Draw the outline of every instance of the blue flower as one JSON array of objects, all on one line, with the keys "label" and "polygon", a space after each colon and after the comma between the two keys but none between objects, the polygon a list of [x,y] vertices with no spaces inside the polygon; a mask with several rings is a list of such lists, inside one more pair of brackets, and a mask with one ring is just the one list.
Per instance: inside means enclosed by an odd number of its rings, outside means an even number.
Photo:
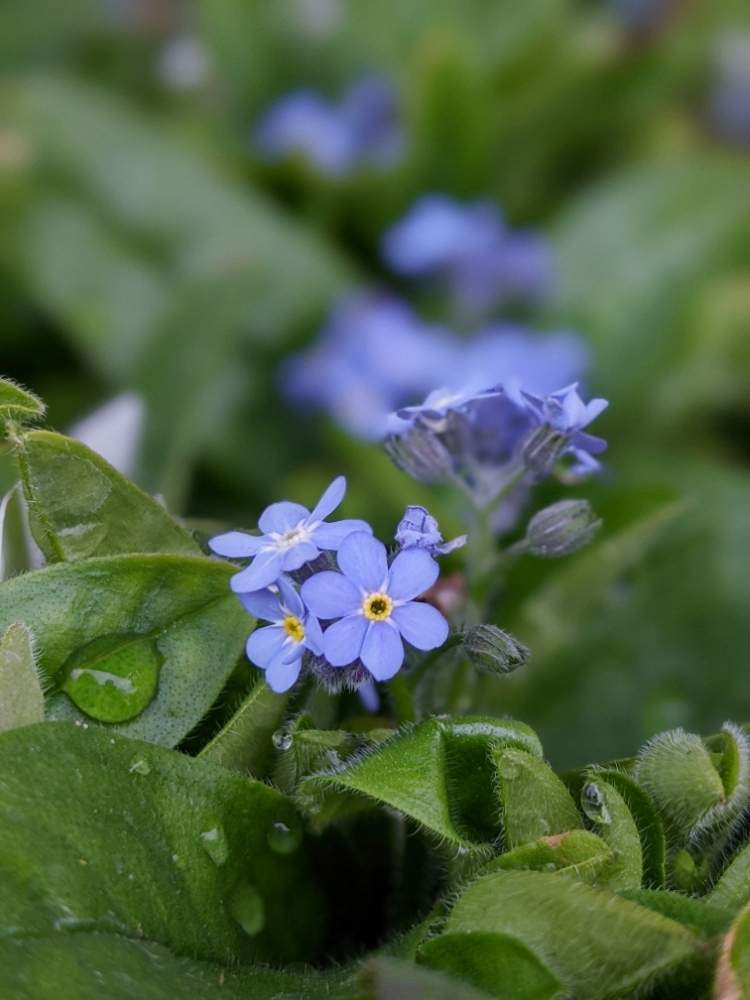
[{"label": "blue flower", "polygon": [[263,534],[253,535],[238,531],[232,531],[212,538],[209,542],[210,549],[219,555],[232,558],[254,557],[250,565],[231,578],[231,589],[237,593],[244,594],[259,590],[275,582],[283,572],[292,572],[319,555],[321,549],[336,550],[351,532],[371,532],[366,522],[358,519],[348,519],[328,524],[325,520],[342,502],[346,489],[346,479],[341,475],[332,482],[323,494],[312,512],[300,504],[284,501],[272,504],[266,508],[259,519],[259,527]]},{"label": "blue flower", "polygon": [[465,545],[468,536],[462,535],[449,542],[445,542],[436,519],[424,507],[417,505],[409,505],[406,509],[403,517],[396,529],[395,540],[401,549],[414,548],[420,548],[426,550],[431,556],[445,555]]},{"label": "blue flower", "polygon": [[287,578],[281,576],[278,581],[278,593],[265,589],[239,596],[247,610],[258,618],[270,622],[268,626],[256,629],[247,640],[246,651],[249,660],[265,671],[267,684],[277,693],[285,692],[295,683],[301,670],[303,653],[308,650],[315,655],[321,655],[323,638],[320,626],[316,618],[308,612],[298,594]]},{"label": "blue flower", "polygon": [[[542,397],[528,393],[517,387],[511,393],[515,400],[531,413],[541,432],[535,435],[527,445],[527,456],[535,448],[542,457],[542,467],[547,453],[551,460],[564,456],[570,456],[573,461],[570,471],[575,476],[585,475],[600,468],[600,464],[594,456],[606,451],[607,443],[601,438],[587,433],[583,430],[607,408],[609,402],[599,397],[585,403],[578,393],[577,382]],[[544,438],[547,428],[550,433]]]},{"label": "blue flower", "polygon": [[403,640],[422,650],[437,648],[447,639],[449,624],[433,606],[413,600],[432,586],[439,573],[438,565],[424,549],[410,548],[399,552],[389,568],[385,546],[366,532],[355,532],[347,537],[338,550],[337,557],[340,572],[324,571],[308,579],[302,586],[302,599],[315,616],[324,620],[336,619],[326,630],[323,637],[324,658],[334,667],[343,667],[359,659],[376,680],[387,680],[398,672],[404,660]]}]

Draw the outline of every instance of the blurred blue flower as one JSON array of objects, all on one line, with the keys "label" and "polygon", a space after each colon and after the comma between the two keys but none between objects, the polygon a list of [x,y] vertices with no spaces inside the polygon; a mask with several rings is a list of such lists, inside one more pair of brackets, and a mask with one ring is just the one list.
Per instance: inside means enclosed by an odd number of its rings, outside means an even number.
[{"label": "blurred blue flower", "polygon": [[460,306],[473,315],[480,315],[507,301],[536,299],[546,291],[551,279],[552,263],[551,252],[546,239],[531,232],[507,230],[498,207],[486,200],[463,205],[443,195],[431,194],[419,199],[405,217],[387,230],[382,243],[383,256],[394,271],[407,277],[436,278],[443,281]]},{"label": "blurred blue flower", "polygon": [[[574,460],[569,472],[574,476],[585,475],[600,468],[600,464],[594,456],[606,451],[607,443],[601,438],[587,433],[583,430],[607,408],[609,402],[600,398],[595,398],[586,403],[581,399],[575,383],[543,397],[537,396],[515,387],[510,392],[515,401],[533,415],[542,433],[533,436],[526,444],[526,456],[543,472],[560,457],[569,456]],[[542,456],[542,462],[538,462],[538,456]]]},{"label": "blurred blue flower", "polygon": [[268,685],[279,694],[289,689],[297,680],[301,671],[303,654],[308,650],[315,655],[321,655],[323,636],[318,620],[309,613],[290,581],[282,575],[277,581],[278,593],[268,589],[240,595],[240,600],[248,611],[260,619],[270,622],[268,626],[256,629],[247,640],[246,651],[249,660],[264,671]]},{"label": "blurred blue flower", "polygon": [[409,505],[406,509],[404,515],[396,529],[395,539],[400,549],[413,548],[420,548],[425,550],[432,556],[445,555],[465,545],[467,539],[466,535],[459,536],[449,542],[445,542],[437,521],[424,507],[417,505]]},{"label": "blurred blue flower", "polygon": [[404,660],[403,640],[421,650],[437,648],[445,642],[449,631],[448,623],[435,607],[413,600],[432,586],[439,574],[438,564],[424,549],[411,548],[400,551],[389,568],[385,546],[366,532],[355,532],[347,538],[338,550],[337,557],[340,572],[324,571],[308,579],[302,586],[302,598],[309,609],[320,619],[334,621],[323,634],[324,657],[334,667],[344,667],[359,659],[376,680],[387,680],[398,672]]},{"label": "blurred blue flower", "polygon": [[337,105],[311,90],[295,91],[282,98],[268,110],[255,131],[255,143],[260,152],[269,160],[282,160],[296,153],[304,155],[320,173],[331,176],[341,176],[366,163],[388,167],[401,156],[404,141],[394,90],[387,80],[378,76],[368,76],[354,83]]},{"label": "blurred blue flower", "polygon": [[720,40],[717,49],[717,78],[714,84],[710,100],[710,115],[713,126],[726,138],[743,145],[750,145],[750,32],[737,32],[723,36]]},{"label": "blurred blue flower", "polygon": [[275,503],[266,508],[259,519],[259,527],[263,534],[253,535],[239,531],[230,531],[209,540],[209,547],[219,555],[232,558],[254,557],[250,565],[232,577],[231,586],[234,593],[245,594],[260,590],[277,581],[283,572],[288,573],[317,558],[321,549],[336,550],[349,533],[356,532],[370,532],[372,528],[360,519],[348,519],[328,524],[325,520],[342,502],[346,489],[346,479],[341,475],[326,489],[312,512],[300,504],[284,501]]}]

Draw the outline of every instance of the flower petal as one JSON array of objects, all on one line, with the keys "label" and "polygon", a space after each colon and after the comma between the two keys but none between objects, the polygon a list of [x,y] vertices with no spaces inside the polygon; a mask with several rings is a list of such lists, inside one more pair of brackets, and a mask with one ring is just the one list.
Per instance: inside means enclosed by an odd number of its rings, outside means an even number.
[{"label": "flower petal", "polygon": [[399,601],[409,601],[425,592],[433,585],[439,574],[439,566],[426,550],[417,548],[409,548],[400,552],[394,560],[390,568],[388,592],[393,599]]},{"label": "flower petal", "polygon": [[283,575],[279,577],[278,584],[280,596],[280,605],[284,610],[297,617],[302,618],[305,612],[304,605],[297,591],[288,578]]},{"label": "flower petal", "polygon": [[304,623],[305,633],[304,645],[309,649],[317,656],[323,655],[323,633],[317,618],[311,614],[307,616]]},{"label": "flower petal", "polygon": [[386,622],[372,622],[362,645],[361,658],[363,663],[376,680],[388,680],[398,672],[403,662],[404,652],[402,641],[397,628]]},{"label": "flower petal", "polygon": [[321,521],[334,511],[341,503],[346,491],[346,480],[344,476],[338,476],[326,489],[310,515],[310,522]]},{"label": "flower petal", "polygon": [[348,535],[342,543],[337,554],[338,565],[345,576],[365,592],[377,591],[384,585],[388,577],[387,556],[385,546],[366,532],[359,531]]},{"label": "flower petal", "polygon": [[238,594],[247,593],[265,588],[276,581],[282,572],[282,556],[276,551],[265,551],[258,554],[248,567],[232,577],[230,583],[231,589]]},{"label": "flower petal", "polygon": [[361,597],[355,586],[340,573],[333,571],[323,571],[311,577],[302,584],[301,596],[304,603],[317,618],[325,620],[339,618],[349,614],[356,610],[361,602]]},{"label": "flower petal", "polygon": [[271,622],[280,621],[284,616],[277,594],[266,588],[260,590],[238,595],[241,602],[247,611],[260,619]]},{"label": "flower petal", "polygon": [[266,508],[259,519],[259,527],[265,533],[282,533],[298,524],[309,517],[309,512],[306,508],[299,504],[286,501],[282,501],[272,504]]},{"label": "flower petal", "polygon": [[283,629],[275,625],[271,625],[255,630],[249,637],[246,644],[246,652],[248,659],[261,669],[265,669],[270,662],[281,653],[285,637]]},{"label": "flower petal", "polygon": [[438,648],[446,641],[449,631],[448,623],[441,613],[433,606],[425,603],[409,602],[394,609],[392,616],[404,640],[420,650],[427,650]]},{"label": "flower petal", "polygon": [[344,519],[337,522],[319,524],[314,530],[311,537],[315,544],[323,549],[337,550],[346,537],[356,531],[372,534],[372,528],[365,521],[358,519]]},{"label": "flower petal", "polygon": [[266,540],[261,536],[252,535],[239,531],[231,531],[211,538],[208,542],[209,548],[215,553],[222,556],[233,558],[243,558],[255,555]]},{"label": "flower petal", "polygon": [[271,689],[277,693],[283,693],[290,689],[299,677],[302,661],[300,656],[294,660],[285,662],[278,658],[271,662],[266,671],[265,679]]},{"label": "flower petal", "polygon": [[362,615],[349,615],[336,622],[327,629],[323,636],[323,648],[325,657],[332,666],[344,666],[358,659],[367,630],[368,622]]},{"label": "flower petal", "polygon": [[299,568],[306,563],[316,558],[319,554],[319,550],[315,544],[303,541],[282,553],[283,557],[283,567],[285,572],[291,572]]}]

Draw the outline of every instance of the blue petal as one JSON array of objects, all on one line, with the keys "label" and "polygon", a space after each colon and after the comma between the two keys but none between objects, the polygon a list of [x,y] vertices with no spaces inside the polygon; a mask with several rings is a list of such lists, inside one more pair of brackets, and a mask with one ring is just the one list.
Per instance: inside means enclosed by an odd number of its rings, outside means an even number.
[{"label": "blue petal", "polygon": [[380,697],[373,681],[368,681],[359,687],[357,692],[359,696],[362,705],[365,710],[371,714],[376,713],[380,706]]},{"label": "blue petal", "polygon": [[268,589],[264,589],[238,595],[241,602],[248,612],[260,619],[271,622],[277,622],[284,618],[284,614],[277,595]]},{"label": "blue petal", "polygon": [[301,596],[304,603],[317,618],[325,620],[338,618],[351,613],[359,608],[361,601],[361,596],[353,584],[341,574],[334,571],[323,571],[311,577],[302,584]]},{"label": "blue petal", "polygon": [[246,644],[246,652],[248,659],[261,669],[265,669],[270,662],[281,653],[285,638],[284,630],[275,624],[255,630],[249,637]]},{"label": "blue petal", "polygon": [[436,648],[442,645],[448,637],[449,629],[448,623],[441,613],[431,605],[424,603],[410,602],[394,609],[392,617],[404,639],[413,646],[421,650],[428,650]]},{"label": "blue petal", "polygon": [[282,659],[283,663],[291,663],[301,659],[305,651],[305,647],[304,642],[299,642],[287,641],[282,651]]},{"label": "blue petal", "polygon": [[358,659],[367,630],[368,622],[362,615],[349,615],[336,622],[327,629],[323,637],[323,646],[325,657],[332,666],[345,666]]},{"label": "blue petal", "polygon": [[283,575],[278,579],[278,584],[280,595],[280,603],[283,608],[291,614],[301,619],[304,616],[305,610],[303,603],[296,590],[289,579]]},{"label": "blue petal", "polygon": [[275,551],[260,552],[248,567],[232,577],[230,583],[231,589],[236,593],[247,593],[263,589],[276,581],[282,572],[282,559],[279,553]]},{"label": "blue petal", "polygon": [[417,548],[409,548],[400,552],[394,560],[390,568],[388,592],[393,599],[399,601],[408,601],[422,594],[433,585],[439,574],[439,566],[426,550]]},{"label": "blue petal", "polygon": [[270,688],[277,693],[283,693],[290,689],[298,678],[301,670],[301,657],[289,662],[285,662],[278,658],[267,667],[265,678]]},{"label": "blue petal", "polygon": [[386,584],[388,577],[387,555],[385,547],[381,542],[364,532],[356,532],[347,536],[338,550],[337,559],[339,567],[345,576],[365,592],[379,591]]},{"label": "blue petal", "polygon": [[399,670],[404,660],[404,649],[398,630],[387,622],[372,622],[362,645],[361,658],[363,663],[375,679],[383,681],[392,678]]},{"label": "blue petal", "polygon": [[304,644],[316,655],[319,656],[323,654],[323,633],[317,618],[313,615],[308,615],[304,622],[305,634]]},{"label": "blue petal", "polygon": [[304,507],[298,504],[286,501],[282,501],[269,505],[262,514],[259,520],[259,527],[265,533],[282,533],[289,529],[294,527],[309,516],[309,511]]},{"label": "blue petal", "polygon": [[219,555],[232,558],[243,558],[255,555],[265,540],[262,536],[255,536],[239,531],[231,531],[211,538],[207,544],[213,552]]},{"label": "blue petal", "polygon": [[356,531],[372,534],[372,528],[365,521],[358,519],[344,519],[333,523],[321,523],[314,530],[311,536],[316,545],[323,549],[337,550],[346,537]]},{"label": "blue petal", "polygon": [[319,550],[316,545],[311,542],[299,542],[298,544],[287,550],[283,554],[283,568],[285,572],[291,572],[299,568],[306,563],[316,558],[319,554]]},{"label": "blue petal", "polygon": [[344,476],[339,476],[333,481],[325,491],[310,515],[309,522],[322,521],[340,505],[346,492],[346,480]]}]

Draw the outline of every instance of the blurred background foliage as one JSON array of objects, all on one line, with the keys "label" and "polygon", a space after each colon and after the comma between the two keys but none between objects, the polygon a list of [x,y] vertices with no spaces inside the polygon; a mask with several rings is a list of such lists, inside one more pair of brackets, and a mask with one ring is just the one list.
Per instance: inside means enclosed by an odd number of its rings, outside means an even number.
[{"label": "blurred background foliage", "polygon": [[[50,425],[63,430],[124,391],[142,399],[144,416],[132,476],[173,510],[204,523],[254,526],[258,510],[279,496],[310,502],[339,471],[350,479],[345,515],[368,518],[388,538],[406,502],[425,502],[441,517],[447,537],[461,529],[449,497],[410,482],[372,443],[355,440],[325,417],[296,411],[280,395],[279,366],[288,353],[313,343],[332,305],[348,290],[368,284],[414,294],[386,273],[378,251],[382,233],[425,191],[496,200],[514,226],[531,225],[549,236],[556,256],[553,292],[523,317],[540,329],[576,329],[592,348],[588,389],[612,403],[597,427],[611,442],[604,476],[574,491],[589,498],[606,520],[596,545],[561,563],[520,560],[497,603],[497,621],[532,647],[533,663],[509,679],[483,678],[455,694],[452,709],[514,714],[538,729],[556,765],[624,754],[658,729],[679,725],[710,732],[728,716],[750,718],[750,137],[750,14],[745,0],[380,0],[201,0],[34,0],[12,5],[6,0],[0,42],[0,283],[2,370],[48,400]],[[362,73],[384,73],[396,88],[406,136],[405,156],[390,167],[361,166],[339,177],[322,176],[301,159],[269,165],[252,146],[253,127],[268,106],[291,90],[310,86],[335,99]],[[8,456],[0,456],[0,487],[10,488],[14,475]]]}]

